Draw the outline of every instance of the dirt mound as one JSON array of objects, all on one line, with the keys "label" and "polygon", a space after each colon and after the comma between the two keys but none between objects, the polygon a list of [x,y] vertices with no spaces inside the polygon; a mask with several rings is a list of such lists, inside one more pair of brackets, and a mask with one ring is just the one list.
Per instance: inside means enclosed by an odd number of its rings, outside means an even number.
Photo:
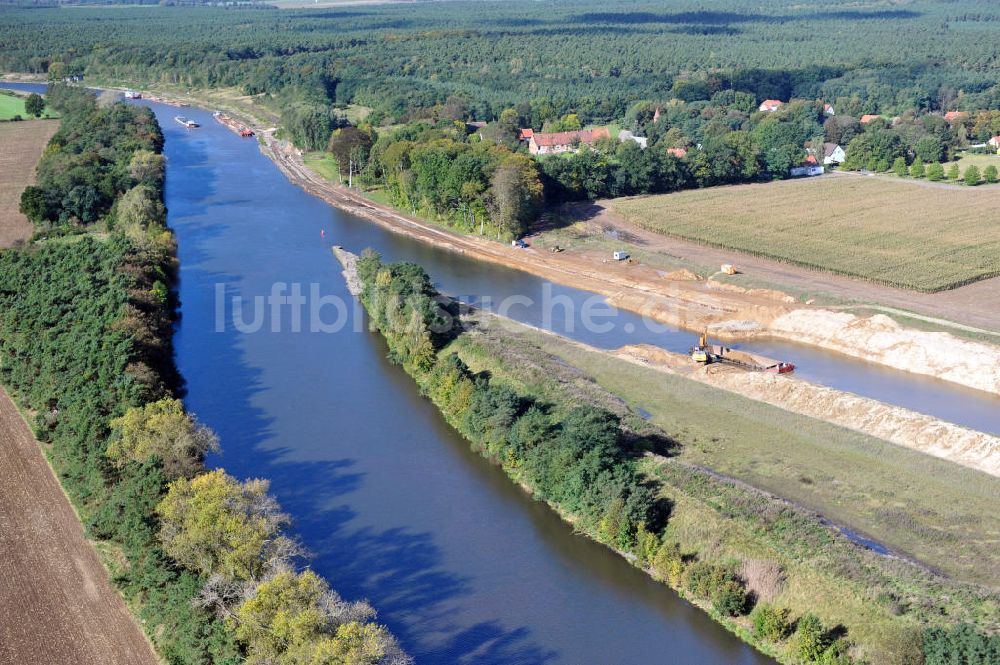
[{"label": "dirt mound", "polygon": [[624,346],[615,353],[620,357],[647,364],[672,373],[682,373],[698,381],[797,413],[836,424],[906,447],[1000,477],[1000,438],[945,422],[936,418],[855,395],[788,377],[740,371],[724,366],[695,366],[684,356],[646,345]]},{"label": "dirt mound", "polygon": [[885,315],[862,317],[843,312],[798,309],[775,318],[768,324],[768,331],[774,334],[910,372],[927,375],[996,394],[1000,394],[1000,347],[958,338],[948,333],[923,331],[903,327]]},{"label": "dirt mound", "polygon": [[795,303],[796,299],[781,291],[773,289],[755,288],[750,289],[727,283],[719,282],[713,279],[707,280],[707,286],[710,288],[774,300],[784,303]]},{"label": "dirt mound", "polygon": [[697,281],[703,278],[695,273],[685,268],[673,271],[664,275],[664,278],[671,281]]}]

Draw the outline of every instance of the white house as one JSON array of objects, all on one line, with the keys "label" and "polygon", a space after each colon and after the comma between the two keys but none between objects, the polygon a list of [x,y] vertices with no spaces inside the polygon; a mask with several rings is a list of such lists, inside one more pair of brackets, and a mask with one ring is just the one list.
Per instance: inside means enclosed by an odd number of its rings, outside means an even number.
[{"label": "white house", "polygon": [[635,136],[630,130],[620,130],[618,136],[619,140],[623,142],[631,140],[638,144],[642,149],[646,149],[648,144],[648,138]]},{"label": "white house", "polygon": [[827,116],[832,116],[836,115],[834,108],[830,103],[824,103],[823,113]]},{"label": "white house", "polygon": [[824,143],[824,152],[823,165],[842,164],[846,159],[846,154],[844,150],[840,145],[832,143]]}]

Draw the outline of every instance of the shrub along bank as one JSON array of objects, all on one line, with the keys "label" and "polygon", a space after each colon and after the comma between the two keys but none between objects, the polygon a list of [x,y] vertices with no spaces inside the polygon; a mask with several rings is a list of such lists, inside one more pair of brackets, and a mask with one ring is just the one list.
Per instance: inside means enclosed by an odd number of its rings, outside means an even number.
[{"label": "shrub along bank", "polygon": [[99,541],[112,578],[167,663],[408,663],[387,629],[372,622],[374,612],[365,603],[345,603],[315,574],[295,568],[300,547],[283,532],[288,520],[268,492],[267,481],[238,482],[221,470],[205,471],[203,457],[218,445],[213,434],[187,414],[175,396],[178,380],[172,357],[174,238],[164,225],[162,135],[149,110],[118,104],[105,107],[83,90],[56,87],[49,100],[63,116],[63,127],[53,138],[40,165],[38,185],[27,189],[21,203],[46,238],[20,249],[0,252],[0,379],[26,412],[65,490],[75,504],[90,537]]},{"label": "shrub along bank", "polygon": [[[989,598],[980,597],[977,590],[949,582],[911,564],[863,551],[821,523],[816,516],[769,495],[661,455],[670,444],[660,432],[629,412],[626,406],[557,359],[538,371],[542,378],[526,378],[521,357],[501,351],[517,344],[508,332],[489,342],[476,330],[479,317],[459,316],[452,303],[439,299],[422,270],[413,264],[385,265],[370,251],[356,262],[364,302],[373,326],[386,336],[392,360],[403,365],[447,419],[477,451],[496,462],[514,480],[559,511],[576,529],[618,550],[659,579],[665,580],[746,640],[787,663],[945,663],[939,657],[960,643],[965,663],[992,663],[991,640],[972,627],[923,630],[923,626],[967,620],[990,626]],[[849,633],[839,621],[856,624],[846,612],[858,610],[878,624],[879,629]],[[816,591],[811,602],[800,593],[811,586]]]}]

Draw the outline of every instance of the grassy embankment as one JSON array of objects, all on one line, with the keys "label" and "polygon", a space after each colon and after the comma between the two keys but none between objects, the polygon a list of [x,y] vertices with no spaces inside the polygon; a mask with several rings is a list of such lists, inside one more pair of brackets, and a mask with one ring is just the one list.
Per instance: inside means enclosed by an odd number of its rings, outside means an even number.
[{"label": "grassy embankment", "polygon": [[958,159],[952,162],[948,162],[944,164],[946,173],[952,164],[957,163],[962,174],[970,166],[976,166],[981,172],[990,165],[1000,169],[1000,155],[994,154],[984,154],[962,153]]},{"label": "grassy embankment", "polygon": [[[1000,538],[1000,516],[983,518],[1000,493],[1000,479],[856,432],[708,386],[698,382],[619,359],[607,353],[590,350],[568,340],[510,323],[505,333],[495,328],[459,339],[476,339],[477,353],[463,352],[462,357],[474,369],[489,369],[526,393],[542,395],[548,401],[557,400],[559,390],[550,379],[555,363],[562,362],[576,370],[581,381],[591,380],[635,409],[649,412],[649,421],[681,444],[676,459],[710,468],[801,504],[959,580],[1000,588],[1000,556],[990,544]],[[550,358],[545,364],[531,360],[538,355]]]},{"label": "grassy embankment", "polygon": [[[993,590],[1000,584],[1000,560],[991,545],[1000,535],[1000,519],[981,519],[1000,491],[1000,480],[851,431],[631,363],[516,324],[463,334],[449,347],[471,367],[521,392],[555,404],[583,401],[634,413],[641,410],[677,444],[670,458],[648,457],[641,469],[663,482],[661,490],[674,504],[666,534],[688,550],[719,560],[761,559],[780,562],[787,582],[771,602],[791,609],[794,615],[814,611],[827,623],[843,625],[871,662],[888,663],[888,654],[902,655],[917,628],[940,613],[979,620],[994,630],[1000,627]],[[810,509],[947,574],[939,579],[910,564],[862,551],[817,522]],[[709,468],[806,507],[792,519],[771,519],[782,503],[747,489],[693,476],[684,465]]]},{"label": "grassy embankment", "polygon": [[827,177],[813,180],[693,190],[673,194],[616,199],[611,206],[631,222],[649,230],[725,248],[874,281],[881,284],[931,292],[951,288],[1000,274],[1000,229],[989,221],[1000,212],[1000,201],[988,190],[957,190],[914,186],[877,179]]},{"label": "grassy embankment", "polygon": [[[668,377],[539,333],[472,327],[432,352],[430,336],[420,337],[414,322],[420,307],[398,306],[412,296],[401,277],[378,267],[363,281],[367,286],[363,299],[389,340],[392,356],[403,364],[449,420],[476,448],[592,538],[634,554],[636,562],[680,590],[729,628],[786,663],[796,662],[797,639],[765,640],[753,634],[744,609],[728,612],[716,589],[708,593],[698,582],[706,566],[716,571],[762,569],[780,572],[765,586],[749,572],[744,583],[759,594],[758,601],[787,609],[794,620],[816,612],[825,626],[845,628],[853,656],[882,664],[919,662],[923,627],[969,620],[990,631],[1000,628],[995,595],[986,588],[996,583],[995,566],[978,520],[996,489],[996,480],[816,421],[733,396],[719,402],[719,393],[679,377]],[[609,538],[604,519],[580,518],[566,497],[559,500],[545,484],[553,472],[549,468],[563,444],[560,434],[540,439],[553,442],[537,450],[525,445],[522,422],[538,406],[558,431],[577,409],[614,412],[626,434],[621,444],[642,455],[630,463],[672,507],[662,541],[642,536],[643,528],[657,529],[655,519],[625,538]],[[960,560],[948,568],[956,577],[986,582],[982,585],[937,575],[916,564],[866,551],[824,525],[815,513],[748,486],[723,480],[701,467],[745,478],[816,508],[901,550],[927,542],[921,555],[947,565],[949,555]],[[495,394],[517,395],[521,410],[492,409],[485,429],[471,413],[481,401],[498,404]],[[637,416],[639,406],[651,414],[651,424]],[[991,562],[992,578],[981,570],[984,561]],[[782,487],[787,475],[795,479],[791,488]],[[970,486],[969,498],[955,486]]]}]

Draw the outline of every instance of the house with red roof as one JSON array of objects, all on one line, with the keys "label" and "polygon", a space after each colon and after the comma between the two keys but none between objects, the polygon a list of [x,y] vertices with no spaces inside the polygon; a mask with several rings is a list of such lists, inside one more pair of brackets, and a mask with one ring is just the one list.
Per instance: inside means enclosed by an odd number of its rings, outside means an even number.
[{"label": "house with red roof", "polygon": [[687,154],[687,150],[684,148],[677,147],[667,148],[667,153],[679,159],[685,158]]},{"label": "house with red roof", "polygon": [[783,104],[784,103],[779,100],[768,99],[763,101],[759,107],[759,111],[774,112],[780,109]]},{"label": "house with red roof", "polygon": [[518,139],[520,141],[528,141],[532,137],[534,133],[532,128],[519,128]]},{"label": "house with red roof", "polygon": [[594,129],[552,133],[533,133],[528,142],[529,152],[533,155],[555,154],[566,152],[576,152],[581,145],[589,145],[602,138],[610,138],[609,130],[605,127]]},{"label": "house with red roof", "polygon": [[832,116],[836,115],[834,108],[830,103],[824,103],[823,110],[824,115],[828,116]]},{"label": "house with red roof", "polygon": [[950,111],[944,114],[944,119],[950,123],[961,121],[967,117],[967,113],[959,111]]},{"label": "house with red roof", "polygon": [[881,116],[877,114],[864,114],[860,119],[860,124],[866,124],[874,120],[881,118]]}]

